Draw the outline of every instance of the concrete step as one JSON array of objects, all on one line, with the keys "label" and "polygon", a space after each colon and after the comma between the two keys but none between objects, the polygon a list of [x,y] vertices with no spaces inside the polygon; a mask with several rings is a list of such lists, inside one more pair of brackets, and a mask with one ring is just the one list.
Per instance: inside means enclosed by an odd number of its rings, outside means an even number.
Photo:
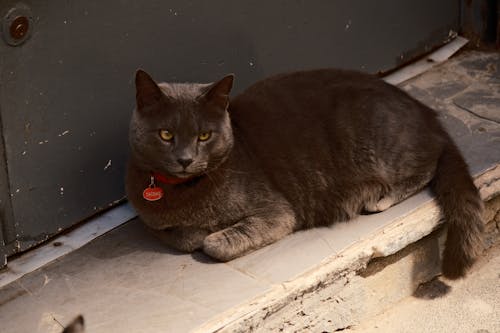
[{"label": "concrete step", "polygon": [[[455,282],[442,278],[429,287],[426,283],[440,276],[440,256],[445,238],[443,228],[438,228],[422,238],[414,242],[402,235],[422,231],[417,224],[423,221],[429,226],[436,222],[437,207],[428,206],[376,234],[370,239],[362,240],[326,261],[314,270],[284,284],[282,289],[259,300],[254,300],[255,308],[251,312],[249,303],[244,314],[229,323],[225,314],[216,319],[223,323],[217,332],[246,332],[255,330],[261,332],[328,332],[345,331],[362,332],[375,330],[376,326],[385,328],[379,332],[474,332],[468,329],[476,323],[477,329],[496,327],[490,332],[500,332],[500,323],[494,314],[488,323],[475,322],[462,325],[463,331],[447,322],[445,306],[442,315],[435,318],[433,327],[438,328],[448,325],[449,330],[419,330],[417,323],[406,330],[404,322],[391,322],[399,313],[398,309],[402,300],[415,299],[431,299],[445,295],[458,285],[466,289],[468,282],[476,286],[474,270],[468,278]],[[487,202],[487,247],[485,257],[490,258],[498,252],[500,216],[500,196]],[[486,282],[483,287],[488,287],[497,294],[487,296],[496,307],[500,294],[499,276],[495,276],[496,285]],[[486,259],[482,259],[477,267],[490,272],[498,267],[498,259],[491,263]],[[213,331],[218,323],[214,321],[196,331],[199,332]],[[467,306],[456,310],[455,317],[466,316],[470,310]],[[486,312],[492,315],[493,305],[488,304]],[[413,312],[417,318],[412,322],[425,324],[418,320],[418,312]],[[385,326],[377,325],[379,319],[383,321]],[[470,301],[482,297],[478,296],[464,301]],[[413,306],[406,306],[406,312]]]}]

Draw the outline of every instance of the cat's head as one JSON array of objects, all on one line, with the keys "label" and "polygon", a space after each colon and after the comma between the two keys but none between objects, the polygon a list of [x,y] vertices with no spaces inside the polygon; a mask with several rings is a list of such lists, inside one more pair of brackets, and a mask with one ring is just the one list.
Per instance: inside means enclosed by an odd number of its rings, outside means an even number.
[{"label": "cat's head", "polygon": [[159,172],[171,177],[186,178],[197,176],[215,169],[226,160],[233,146],[233,137],[230,119],[227,110],[229,102],[229,95],[233,81],[233,75],[228,75],[216,83],[208,84],[176,83],[164,83],[158,84],[144,71],[138,70],[135,77],[137,106],[133,114],[130,126],[129,138],[132,156],[135,164],[150,172]]}]

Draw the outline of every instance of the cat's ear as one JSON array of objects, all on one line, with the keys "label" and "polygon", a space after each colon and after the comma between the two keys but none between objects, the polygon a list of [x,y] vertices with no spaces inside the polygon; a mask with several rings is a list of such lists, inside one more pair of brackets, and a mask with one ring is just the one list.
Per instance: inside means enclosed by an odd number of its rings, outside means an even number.
[{"label": "cat's ear", "polygon": [[145,108],[156,104],[160,101],[163,95],[161,90],[153,79],[146,72],[139,68],[136,73],[135,79],[136,91],[136,97],[137,109],[140,111]]},{"label": "cat's ear", "polygon": [[84,324],[84,320],[82,315],[80,315],[74,319],[64,330],[62,333],[84,333],[85,329]]},{"label": "cat's ear", "polygon": [[208,103],[210,103],[224,110],[226,110],[228,106],[229,102],[229,95],[232,88],[234,78],[234,74],[229,74],[220,80],[207,87],[203,93],[202,98]]}]

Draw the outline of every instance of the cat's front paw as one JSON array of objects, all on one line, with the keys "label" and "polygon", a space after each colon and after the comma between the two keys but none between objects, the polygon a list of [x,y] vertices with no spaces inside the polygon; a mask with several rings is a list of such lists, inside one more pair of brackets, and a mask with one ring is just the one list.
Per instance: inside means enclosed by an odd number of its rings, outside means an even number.
[{"label": "cat's front paw", "polygon": [[227,235],[225,231],[219,231],[209,235],[204,239],[203,246],[203,251],[208,255],[213,258],[218,260],[224,262],[231,260],[241,255],[237,249],[235,249],[235,245],[231,238]]}]

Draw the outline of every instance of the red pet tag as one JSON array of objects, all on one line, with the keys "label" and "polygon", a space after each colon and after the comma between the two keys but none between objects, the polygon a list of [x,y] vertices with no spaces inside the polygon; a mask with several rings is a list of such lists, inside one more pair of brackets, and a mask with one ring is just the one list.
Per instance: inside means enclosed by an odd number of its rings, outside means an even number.
[{"label": "red pet tag", "polygon": [[156,187],[155,185],[154,178],[155,177],[151,176],[151,181],[149,187],[145,188],[143,192],[143,198],[148,201],[155,201],[160,200],[163,196],[163,189],[160,187]]}]

